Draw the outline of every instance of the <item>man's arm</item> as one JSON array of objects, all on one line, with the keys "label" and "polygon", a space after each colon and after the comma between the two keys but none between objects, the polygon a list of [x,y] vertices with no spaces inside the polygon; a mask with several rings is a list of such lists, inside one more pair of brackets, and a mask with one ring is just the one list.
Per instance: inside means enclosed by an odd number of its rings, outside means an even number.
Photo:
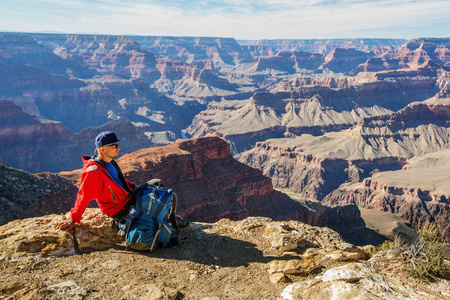
[{"label": "man's arm", "polygon": [[91,200],[97,198],[101,187],[101,181],[98,173],[95,173],[101,171],[93,168],[91,171],[83,172],[81,182],[82,182],[77,194],[77,198],[74,206],[71,210],[70,217],[56,225],[56,229],[61,229],[70,230],[74,227],[75,223],[79,223],[83,214]]},{"label": "man's arm", "polygon": [[74,206],[71,210],[70,216],[74,223],[80,223],[82,216],[85,211],[91,200],[97,199],[99,194],[102,187],[102,182],[99,175],[100,175],[101,170],[93,167],[90,171],[88,167],[88,171],[84,172],[82,176],[81,186],[80,187],[77,194],[77,198]]}]

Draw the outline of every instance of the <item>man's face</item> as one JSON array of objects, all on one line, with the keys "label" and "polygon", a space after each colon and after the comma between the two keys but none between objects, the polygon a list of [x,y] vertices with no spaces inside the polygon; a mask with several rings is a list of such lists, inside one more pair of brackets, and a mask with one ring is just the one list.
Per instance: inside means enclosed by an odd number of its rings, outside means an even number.
[{"label": "man's face", "polygon": [[106,157],[111,158],[117,158],[119,155],[120,148],[119,143],[117,143],[115,144],[102,146],[104,149],[103,155]]}]

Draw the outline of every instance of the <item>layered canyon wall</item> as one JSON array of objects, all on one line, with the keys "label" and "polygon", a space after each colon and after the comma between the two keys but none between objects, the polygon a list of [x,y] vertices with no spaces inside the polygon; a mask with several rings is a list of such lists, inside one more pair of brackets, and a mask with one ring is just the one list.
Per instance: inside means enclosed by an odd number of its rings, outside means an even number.
[{"label": "layered canyon wall", "polygon": [[[419,170],[413,162],[420,157],[440,154],[439,163],[433,158],[420,160],[423,167],[429,162],[430,175],[436,176],[441,180],[450,180],[445,167],[450,157],[445,155],[450,147],[450,119],[449,100],[435,100],[422,103],[414,103],[402,110],[389,116],[383,116],[366,119],[350,129],[338,132],[328,133],[321,136],[304,135],[295,138],[275,139],[259,142],[252,150],[244,152],[236,156],[240,161],[262,170],[264,174],[271,177],[275,187],[286,188],[299,194],[301,198],[318,199],[324,204],[333,206],[352,203],[363,207],[388,211],[399,215],[413,226],[417,226],[419,221],[434,221],[441,225],[444,233],[448,235],[447,223],[449,216],[447,191],[434,191],[433,177],[425,175],[418,180],[405,176],[402,186],[394,184],[402,169],[409,170]],[[388,183],[380,183],[378,178],[384,178]]]},{"label": "layered canyon wall", "polygon": [[317,135],[332,131],[337,131],[351,127],[366,118],[381,116],[387,116],[413,102],[420,101],[437,96],[446,96],[446,84],[441,81],[448,76],[448,71],[428,61],[417,68],[398,71],[388,71],[363,75],[351,78],[335,79],[297,78],[279,85],[274,92],[257,93],[248,100],[231,100],[210,103],[207,109],[196,116],[187,132],[195,137],[211,134],[221,136],[231,142],[235,154],[250,149],[258,141],[262,141],[272,138],[294,137],[307,133]]},{"label": "layered canyon wall", "polygon": [[[207,137],[199,139],[181,140],[166,146],[147,148],[124,155],[118,161],[126,177],[137,184],[141,184],[153,178],[160,178],[177,193],[179,201],[177,211],[182,216],[194,221],[214,222],[223,218],[238,220],[251,216],[266,216],[278,220],[296,220],[315,225],[333,228],[341,233],[343,237],[356,244],[378,243],[384,239],[366,228],[355,205],[345,205],[338,207],[328,207],[316,202],[299,202],[292,199],[287,195],[273,189],[271,179],[263,175],[261,171],[238,162],[230,155],[230,148],[226,141],[216,137]],[[0,186],[1,209],[6,212],[1,222],[10,221],[14,219],[53,213],[67,212],[74,204],[81,173],[79,170],[54,174],[31,174],[4,166],[0,166],[3,180]],[[23,193],[17,190],[24,189]]]},{"label": "layered canyon wall", "polygon": [[446,149],[410,159],[412,161],[400,170],[388,172],[382,172],[365,179],[361,182],[342,186],[327,195],[322,202],[326,205],[336,205],[355,204],[362,207],[394,213],[409,221],[412,226],[416,227],[421,223],[434,222],[439,226],[444,237],[448,240],[450,236],[450,176],[448,172],[448,167],[450,163],[450,150]]},{"label": "layered canyon wall", "polygon": [[225,218],[236,220],[251,216],[267,216],[277,220],[292,219],[315,225],[333,228],[355,243],[380,241],[380,237],[366,229],[356,206],[345,206],[332,208],[313,202],[299,202],[295,201],[285,194],[273,189],[271,179],[263,175],[261,171],[250,167],[235,160],[230,153],[230,146],[222,139],[215,137],[207,137],[198,139],[180,140],[167,146],[144,149],[124,156],[117,161],[124,166],[123,170],[127,177],[137,182],[144,182],[152,178],[160,178],[177,193],[179,199],[178,210],[181,215],[194,220],[212,222]]},{"label": "layered canyon wall", "polygon": [[76,134],[59,122],[39,119],[24,112],[21,108],[9,101],[0,100],[0,138],[2,142],[0,146],[0,160],[10,167],[27,170],[31,172],[40,172],[44,170],[55,172],[73,170],[82,167],[81,155],[93,155],[95,147],[94,143],[96,135],[101,131],[112,130],[120,137],[128,140],[122,147],[124,153],[130,152],[143,147],[147,147],[154,144],[151,140],[128,120],[124,118],[109,122],[99,127],[89,127]]}]

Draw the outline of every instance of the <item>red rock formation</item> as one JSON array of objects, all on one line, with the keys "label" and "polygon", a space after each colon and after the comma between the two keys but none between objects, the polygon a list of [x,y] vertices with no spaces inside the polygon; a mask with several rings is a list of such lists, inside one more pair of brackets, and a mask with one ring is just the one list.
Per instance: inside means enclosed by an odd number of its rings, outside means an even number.
[{"label": "red rock formation", "polygon": [[409,41],[399,48],[394,50],[389,51],[383,54],[383,57],[390,59],[399,59],[401,63],[406,64],[411,67],[417,66],[431,59],[437,63],[446,64],[450,61],[450,39],[446,38],[438,39],[440,38],[430,38],[426,39],[414,39]]},{"label": "red rock formation", "polygon": [[[118,161],[127,177],[133,181],[142,183],[152,178],[160,178],[177,193],[179,200],[178,212],[182,215],[193,220],[212,222],[221,218],[240,219],[249,216],[268,216],[278,220],[295,219],[306,223],[335,228],[348,237],[345,232],[351,232],[361,238],[360,234],[364,227],[356,207],[349,206],[338,208],[329,208],[318,203],[308,203],[307,206],[314,207],[312,212],[303,205],[290,199],[287,195],[273,190],[271,179],[262,175],[261,171],[249,167],[233,159],[230,153],[230,146],[222,139],[215,137],[207,137],[198,139],[180,140],[172,144],[162,147],[144,149],[123,156]],[[346,224],[353,224],[355,230],[350,230]]]},{"label": "red rock formation", "polygon": [[84,35],[66,35],[44,34],[32,34],[31,36],[42,44],[54,49],[54,53],[69,61],[74,61],[79,64],[95,70],[102,74],[110,74],[114,73],[126,76],[141,76],[151,81],[158,79],[160,74],[156,68],[156,59],[154,55],[142,49],[138,43],[124,36]]},{"label": "red rock formation", "polygon": [[162,178],[166,184],[175,190],[184,201],[180,201],[179,208],[184,215],[196,219],[207,221],[217,220],[224,217],[241,218],[251,214],[246,207],[250,206],[255,197],[261,205],[265,202],[270,202],[272,196],[283,198],[272,190],[270,179],[261,175],[260,171],[248,167],[234,160],[229,151],[229,145],[224,141],[218,138],[203,138],[190,140],[179,140],[175,143],[162,147],[144,149],[124,156],[119,160],[120,164],[125,166],[124,171],[127,177],[136,182],[144,182],[152,178]]},{"label": "red rock formation", "polygon": [[438,64],[445,65],[449,63],[450,59],[450,43],[448,39],[420,39],[416,40],[412,40],[395,50],[387,50],[379,51],[374,53],[378,57],[370,59],[366,62],[350,72],[351,75],[355,75],[359,72],[390,70],[413,68],[419,67],[429,61],[433,61]]},{"label": "red rock formation", "polygon": [[394,70],[402,68],[407,67],[406,65],[401,65],[399,59],[389,59],[389,60],[384,57],[377,57],[375,58],[369,58],[365,63],[361,64],[350,72],[349,74],[351,75],[355,75],[359,73],[360,72],[378,72],[386,70]]},{"label": "red rock formation", "polygon": [[181,79],[185,76],[191,76],[193,71],[193,69],[189,64],[179,61],[158,60],[157,68],[160,73],[162,74],[163,78],[165,78],[173,80],[177,80]]},{"label": "red rock formation", "polygon": [[[250,53],[254,58],[264,56],[273,56],[279,51],[277,51],[270,47],[262,45],[242,45],[241,47],[246,51],[250,52]],[[244,60],[245,63],[248,60]]]},{"label": "red rock formation", "polygon": [[274,56],[266,57],[259,57],[256,63],[255,70],[261,71],[259,70],[271,69],[283,71],[291,74],[295,73],[297,69],[301,69],[303,68],[307,69],[314,70],[320,67],[324,60],[324,55],[316,53],[309,53],[301,51],[297,52],[282,52],[278,53]]},{"label": "red rock formation", "polygon": [[405,125],[405,122],[408,122],[408,124],[412,124],[424,121],[425,120],[438,125],[448,126],[450,118],[450,98],[444,100],[444,99],[434,102],[415,103],[407,106],[403,109],[395,113],[388,117],[374,118],[374,121],[378,119],[386,119],[390,126],[396,126]]},{"label": "red rock formation", "polygon": [[347,49],[337,48],[332,51],[326,56],[322,65],[321,66],[322,69],[328,69],[336,73],[340,72],[345,73],[343,72],[348,72],[354,69],[359,65],[367,61],[367,60],[373,56],[369,53],[356,50],[352,48]]},{"label": "red rock formation", "polygon": [[162,57],[170,58],[172,60],[181,60],[190,63],[194,61],[207,59],[212,61],[216,64],[224,64],[222,63],[233,65],[235,61],[244,58],[251,58],[250,54],[243,51],[239,44],[233,38],[213,37],[173,37],[167,36],[163,37],[159,36],[133,36],[129,38],[141,44],[142,48],[153,53],[157,53]]}]

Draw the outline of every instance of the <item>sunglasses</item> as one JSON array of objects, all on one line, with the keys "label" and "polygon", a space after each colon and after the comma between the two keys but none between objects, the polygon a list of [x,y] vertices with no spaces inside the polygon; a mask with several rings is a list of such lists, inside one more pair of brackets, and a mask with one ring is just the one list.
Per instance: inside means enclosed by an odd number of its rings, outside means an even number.
[{"label": "sunglasses", "polygon": [[106,146],[117,149],[118,147],[119,149],[119,143],[115,143],[117,144],[110,145],[106,145]]}]

